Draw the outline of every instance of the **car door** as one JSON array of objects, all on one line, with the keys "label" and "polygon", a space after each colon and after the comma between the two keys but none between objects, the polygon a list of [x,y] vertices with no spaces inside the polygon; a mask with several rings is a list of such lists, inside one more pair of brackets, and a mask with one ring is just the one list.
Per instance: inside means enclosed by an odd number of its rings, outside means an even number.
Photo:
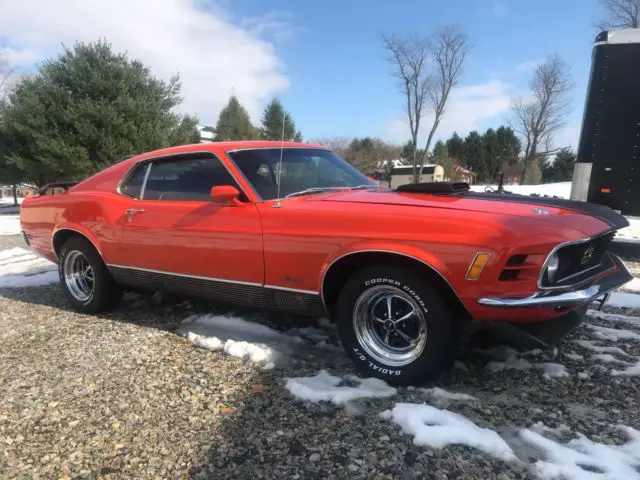
[{"label": "car door", "polygon": [[223,204],[212,202],[210,194],[211,187],[224,185],[239,186],[222,162],[210,152],[206,152],[153,160],[139,164],[119,189],[122,194],[129,197],[117,222],[118,240],[110,253],[110,262],[118,267],[163,273],[184,277],[191,277],[263,285],[264,270],[261,223],[255,203],[244,201]]}]

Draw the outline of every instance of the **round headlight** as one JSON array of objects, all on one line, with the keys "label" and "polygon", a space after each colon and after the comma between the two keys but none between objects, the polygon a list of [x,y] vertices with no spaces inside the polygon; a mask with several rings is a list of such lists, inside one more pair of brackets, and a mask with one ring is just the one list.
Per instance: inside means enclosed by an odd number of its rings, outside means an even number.
[{"label": "round headlight", "polygon": [[560,261],[558,255],[554,253],[554,254],[550,256],[547,262],[546,273],[547,278],[550,283],[553,283],[558,270]]}]

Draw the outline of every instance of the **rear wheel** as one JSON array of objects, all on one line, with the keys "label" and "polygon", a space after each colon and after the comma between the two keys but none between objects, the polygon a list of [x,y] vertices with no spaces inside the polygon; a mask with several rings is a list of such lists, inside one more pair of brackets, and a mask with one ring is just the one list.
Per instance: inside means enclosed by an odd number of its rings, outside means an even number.
[{"label": "rear wheel", "polygon": [[345,349],[360,371],[365,375],[378,377],[394,385],[420,384],[436,378],[451,366],[455,353],[455,337],[451,313],[437,293],[421,278],[412,272],[394,267],[380,266],[368,268],[356,273],[349,279],[339,295],[336,311],[339,335]]},{"label": "rear wheel", "polygon": [[64,292],[75,310],[84,313],[96,313],[109,310],[116,306],[122,294],[122,289],[116,284],[95,248],[87,241],[81,238],[76,237],[68,240],[64,243],[58,256],[59,261],[58,268],[61,284]]}]

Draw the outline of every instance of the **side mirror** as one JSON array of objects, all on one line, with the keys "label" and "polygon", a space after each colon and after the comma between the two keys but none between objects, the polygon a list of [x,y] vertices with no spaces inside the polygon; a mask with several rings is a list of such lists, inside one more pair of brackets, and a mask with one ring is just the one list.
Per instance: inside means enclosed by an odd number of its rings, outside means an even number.
[{"label": "side mirror", "polygon": [[240,203],[239,200],[240,193],[238,189],[233,186],[229,185],[213,186],[210,191],[210,195],[213,202],[228,205],[236,205]]}]

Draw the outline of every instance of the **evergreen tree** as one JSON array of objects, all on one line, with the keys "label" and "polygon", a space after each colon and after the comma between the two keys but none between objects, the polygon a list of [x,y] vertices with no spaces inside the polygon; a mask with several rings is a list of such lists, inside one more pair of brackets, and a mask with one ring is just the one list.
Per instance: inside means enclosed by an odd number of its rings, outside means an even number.
[{"label": "evergreen tree", "polygon": [[446,143],[439,140],[435,145],[431,157],[431,161],[436,164],[442,166],[444,170],[444,178],[450,180],[454,178],[454,164],[448,153],[448,148]]},{"label": "evergreen tree", "polygon": [[465,156],[464,147],[465,149],[464,141],[458,134],[454,132],[450,139],[446,143],[448,153],[451,158],[461,161]]},{"label": "evergreen tree", "polygon": [[553,161],[548,160],[542,164],[542,182],[545,183],[571,181],[575,164],[576,156],[574,152],[571,149],[567,148],[562,150],[558,153]]},{"label": "evergreen tree", "polygon": [[521,143],[513,129],[509,127],[500,126],[496,131],[497,140],[499,153],[503,164],[514,165],[519,162],[520,155],[522,148]]},{"label": "evergreen tree", "polygon": [[474,172],[478,173],[482,171],[483,165],[483,145],[482,136],[476,131],[471,131],[464,140],[464,155],[461,159],[466,167]]},{"label": "evergreen tree", "polygon": [[[285,111],[281,102],[275,97],[270,103],[266,105],[263,112],[261,134],[263,139],[270,140],[301,141],[302,139],[301,133],[296,130],[295,124],[290,114]],[[284,120],[284,138],[283,135],[283,118]]]},{"label": "evergreen tree", "polygon": [[246,140],[253,140],[259,138],[259,134],[257,130],[251,123],[248,112],[239,101],[235,95],[232,95],[227,104],[220,113],[218,121],[215,128],[216,134],[214,138],[215,141]]},{"label": "evergreen tree", "polygon": [[84,44],[78,43],[71,49],[66,48],[58,57],[44,62],[34,75],[28,76],[19,81],[8,96],[8,102],[3,109],[2,126],[6,163],[22,172],[23,179],[39,185],[52,181],[79,179],[106,167],[115,160],[131,154],[192,141],[198,136],[194,120],[173,113],[173,108],[180,103],[180,83],[177,76],[166,82],[155,78],[141,62],[129,59],[125,54],[114,53],[107,42]]}]

